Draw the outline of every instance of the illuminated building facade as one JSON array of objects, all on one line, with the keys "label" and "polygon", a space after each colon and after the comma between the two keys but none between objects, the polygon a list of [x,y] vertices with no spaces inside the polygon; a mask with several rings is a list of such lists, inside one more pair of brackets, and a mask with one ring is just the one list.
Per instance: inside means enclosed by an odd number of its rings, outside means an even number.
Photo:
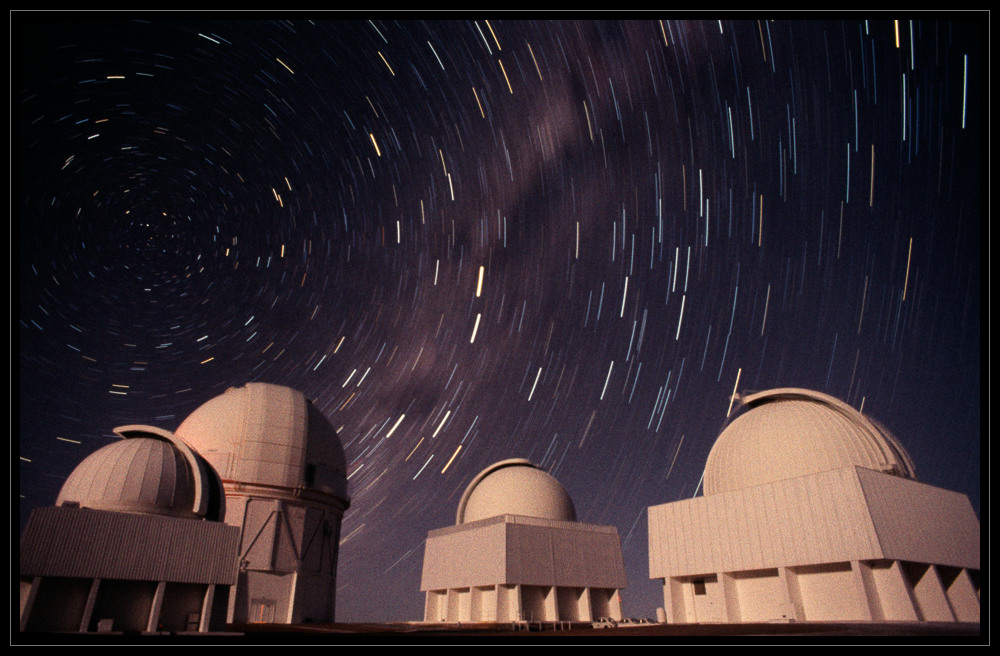
[{"label": "illuminated building facade", "polygon": [[498,462],[479,473],[463,493],[457,512],[455,526],[431,531],[426,542],[421,588],[425,593],[425,622],[585,621],[601,617],[621,618],[619,590],[627,586],[617,528],[577,522],[574,505],[563,487],[554,478],[523,458]]},{"label": "illuminated building facade", "polygon": [[665,620],[673,623],[783,621],[980,621],[980,525],[967,496],[915,481],[913,463],[897,440],[885,428],[833,397],[807,390],[784,388],[748,395],[741,399],[743,410],[722,432],[709,455],[704,474],[704,496],[648,508],[650,577],[663,580]]},{"label": "illuminated building facade", "polygon": [[226,507],[221,483],[209,464],[172,433],[150,426],[126,426],[115,430],[124,440],[107,445],[87,457],[64,482],[55,507],[35,509],[20,541],[20,627],[21,631],[140,632],[220,630],[225,623],[228,598],[236,580],[239,531],[220,522]]},{"label": "illuminated building facade", "polygon": [[54,507],[35,510],[21,539],[20,578],[20,627],[29,631],[215,631],[230,623],[259,622],[291,623],[334,622],[337,560],[341,520],[348,503],[345,454],[333,426],[299,391],[275,385],[254,383],[230,390],[197,408],[174,433],[151,426],[127,426],[115,430],[124,440],[107,445],[83,461],[65,483]]}]

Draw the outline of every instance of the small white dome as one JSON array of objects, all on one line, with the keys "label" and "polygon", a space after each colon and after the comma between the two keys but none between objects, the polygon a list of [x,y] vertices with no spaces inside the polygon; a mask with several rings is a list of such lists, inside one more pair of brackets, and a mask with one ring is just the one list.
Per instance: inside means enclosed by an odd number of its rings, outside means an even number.
[{"label": "small white dome", "polygon": [[56,505],[74,505],[84,508],[120,512],[154,514],[196,519],[206,518],[216,520],[224,513],[224,497],[220,483],[209,465],[173,436],[165,437],[166,431],[152,427],[131,427],[115,429],[118,434],[128,438],[102,447],[82,461],[66,480],[57,498]]},{"label": "small white dome", "polygon": [[505,514],[526,516],[565,521],[577,521],[573,503],[567,492],[556,479],[527,460],[521,459],[511,459],[495,463],[478,474],[466,489],[460,501],[455,524],[462,524]]},{"label": "small white dome", "polygon": [[834,397],[804,389],[782,388],[745,396],[740,402],[749,409],[735,418],[721,433],[707,459],[704,477],[704,494],[709,495],[849,466],[857,466],[914,479],[913,463],[894,437],[883,427]]}]

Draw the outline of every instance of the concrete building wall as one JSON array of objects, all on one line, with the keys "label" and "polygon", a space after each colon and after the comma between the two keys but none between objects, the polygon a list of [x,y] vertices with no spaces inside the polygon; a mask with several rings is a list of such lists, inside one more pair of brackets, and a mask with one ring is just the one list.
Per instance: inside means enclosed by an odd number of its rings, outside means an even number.
[{"label": "concrete building wall", "polygon": [[155,632],[206,631],[223,627],[225,620],[226,596],[230,587],[211,584],[55,577],[37,577],[30,582],[25,581],[29,590],[29,599],[21,614],[21,630],[32,632]]},{"label": "concrete building wall", "polygon": [[425,598],[424,615],[424,621],[433,622],[445,621],[447,614],[446,604],[447,596],[447,590],[432,590],[426,592]]},{"label": "concrete building wall", "polygon": [[672,577],[664,581],[664,608],[667,622],[672,623],[807,621],[950,621],[979,622],[980,604],[973,571],[924,564],[882,560],[878,561],[858,561],[699,576]]},{"label": "concrete building wall", "polygon": [[595,619],[603,617],[609,617],[615,619],[621,619],[622,615],[620,603],[620,596],[617,589],[591,588],[588,591],[590,596],[591,608],[591,617],[588,619]]},{"label": "concrete building wall", "polygon": [[141,632],[147,630],[153,600],[157,587],[155,582],[145,581],[102,580],[87,631],[97,631],[100,623],[105,620],[111,620],[110,626],[116,631],[130,631]]},{"label": "concrete building wall", "polygon": [[555,586],[525,585],[510,585],[480,586],[426,591],[424,621],[429,622],[585,621],[590,621],[602,617],[621,618],[620,600],[615,589],[583,588],[563,588]]},{"label": "concrete building wall", "polygon": [[[157,623],[156,630],[179,631],[197,630],[198,624],[201,618],[202,607],[206,593],[205,586],[193,584],[166,583]],[[221,602],[220,607],[224,608],[225,604]]]},{"label": "concrete building wall", "polygon": [[883,560],[871,562],[868,566],[878,599],[878,612],[875,619],[887,621],[915,621],[919,619],[915,608],[911,589],[902,572],[902,564],[898,561]]},{"label": "concrete building wall", "polygon": [[723,587],[718,576],[713,575],[693,580],[690,585],[685,587],[685,614],[691,617],[693,622],[726,622],[726,604]]},{"label": "concrete building wall", "polygon": [[[240,567],[268,570],[275,566],[275,547],[276,535],[279,528],[278,521],[279,503],[272,499],[229,499],[227,510],[227,523],[241,527]],[[240,509],[239,523],[230,520],[231,514]]]},{"label": "concrete building wall", "polygon": [[873,619],[862,588],[855,579],[858,575],[849,563],[834,563],[803,567],[795,570],[796,581],[803,608],[803,619],[807,621],[869,621]]},{"label": "concrete building wall", "polygon": [[955,617],[950,607],[945,590],[937,570],[933,565],[921,563],[904,563],[904,572],[913,592],[919,614],[924,621],[954,621]]},{"label": "concrete building wall", "polygon": [[290,621],[291,613],[294,606],[293,601],[295,574],[252,570],[240,572],[236,594],[230,608],[229,621],[239,623],[271,622],[286,623]]},{"label": "concrete building wall", "polygon": [[60,577],[38,577],[31,580],[21,579],[22,602],[20,616],[21,630],[32,631],[54,631],[67,632],[80,630],[92,583],[90,579]]},{"label": "concrete building wall", "polygon": [[501,584],[496,586],[497,602],[497,606],[496,621],[515,621],[520,619],[520,590],[518,585]]},{"label": "concrete building wall", "polygon": [[784,582],[777,568],[747,572],[742,572],[733,575],[737,597],[739,601],[739,622],[765,622],[794,616],[793,605]]},{"label": "concrete building wall", "polygon": [[582,619],[590,614],[583,611],[584,601],[584,588],[557,588],[557,614],[560,619],[574,621]]},{"label": "concrete building wall", "polygon": [[294,605],[291,623],[309,623],[326,621],[334,616],[335,607],[335,579],[327,575],[318,575],[306,573],[297,573],[294,592]]},{"label": "concrete building wall", "polygon": [[497,591],[496,586],[480,586],[472,589],[473,593],[473,605],[472,614],[484,621],[496,621],[498,608],[497,603]]},{"label": "concrete building wall", "polygon": [[980,600],[978,588],[967,570],[963,569],[939,567],[949,603],[958,621],[969,622],[980,622]]},{"label": "concrete building wall", "polygon": [[471,600],[469,588],[454,588],[448,591],[447,598],[447,617],[449,621],[468,622],[471,620]]}]

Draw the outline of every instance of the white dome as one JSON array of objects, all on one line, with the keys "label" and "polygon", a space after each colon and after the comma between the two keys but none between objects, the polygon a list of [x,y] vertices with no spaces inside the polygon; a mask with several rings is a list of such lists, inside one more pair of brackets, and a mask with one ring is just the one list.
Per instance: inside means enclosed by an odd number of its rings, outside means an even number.
[{"label": "white dome", "polygon": [[249,383],[244,386],[230,389],[200,406],[180,424],[176,433],[212,463],[224,481],[287,488],[308,488],[347,499],[346,460],[342,446],[332,425],[299,391],[286,387],[262,383]]},{"label": "white dome", "polygon": [[736,417],[721,433],[707,459],[704,476],[704,494],[709,495],[849,466],[857,466],[914,479],[913,463],[894,437],[883,427],[834,397],[804,389],[782,388],[749,395],[740,400],[749,410]]},{"label": "white dome", "polygon": [[211,466],[169,432],[154,427],[130,426],[115,429],[116,433],[126,438],[103,447],[90,455],[75,468],[62,487],[56,502],[56,506],[69,505],[108,511],[163,515],[186,518],[219,520],[224,513],[224,496],[221,485]]},{"label": "white dome", "polygon": [[495,463],[478,474],[466,489],[460,501],[455,524],[462,524],[505,514],[526,516],[565,521],[576,521],[576,514],[572,500],[561,484],[549,474],[539,469],[528,460],[520,459],[511,459]]}]

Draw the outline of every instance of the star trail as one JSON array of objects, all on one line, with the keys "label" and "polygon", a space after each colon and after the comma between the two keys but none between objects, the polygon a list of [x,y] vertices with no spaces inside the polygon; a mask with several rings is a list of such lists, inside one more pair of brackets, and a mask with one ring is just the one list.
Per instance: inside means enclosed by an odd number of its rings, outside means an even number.
[{"label": "star trail", "polygon": [[172,430],[200,404],[245,381],[271,382],[302,390],[336,426],[347,455],[351,503],[341,534],[337,603],[339,621],[417,620],[424,614],[420,575],[426,532],[451,524],[460,495],[473,476],[498,459],[529,458],[565,484],[582,521],[618,527],[630,585],[621,595],[625,616],[653,616],[662,591],[648,576],[646,507],[696,495],[707,454],[730,414],[733,393],[800,386],[836,396],[889,427],[913,457],[919,480],[969,495],[979,513],[981,414],[982,99],[987,77],[983,15],[855,20],[674,20],[639,13],[630,21],[514,18],[501,14],[477,18],[321,14],[288,20],[116,15],[12,15],[12,187],[17,225],[19,423],[16,466],[21,528],[32,508],[52,504],[64,479],[85,456],[114,439],[114,426],[141,422]]}]

